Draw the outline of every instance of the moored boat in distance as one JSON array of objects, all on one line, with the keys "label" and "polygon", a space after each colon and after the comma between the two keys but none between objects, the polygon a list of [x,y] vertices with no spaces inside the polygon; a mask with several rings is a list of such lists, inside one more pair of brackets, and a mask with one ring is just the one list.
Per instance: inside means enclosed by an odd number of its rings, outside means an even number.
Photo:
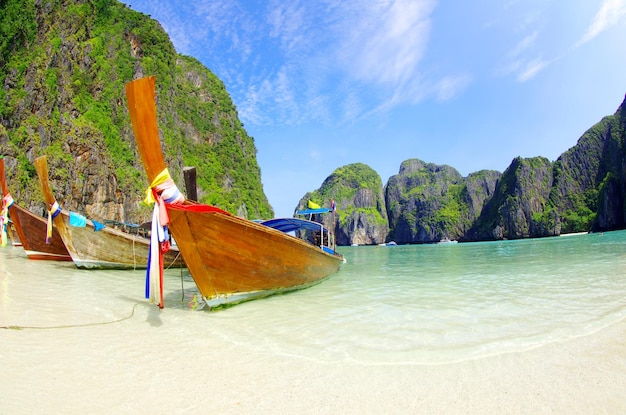
[{"label": "moored boat in distance", "polygon": [[[169,216],[169,228],[176,241],[192,277],[206,303],[211,307],[234,304],[275,294],[307,288],[324,280],[338,271],[343,260],[342,256],[334,252],[328,252],[321,248],[290,234],[263,224],[237,217],[216,207],[183,200],[169,175],[160,144],[156,113],[155,90],[155,77],[148,77],[129,82],[126,87],[129,109],[135,138],[153,193],[165,207]],[[281,223],[273,222],[280,228]]]},{"label": "moored boat in distance", "polygon": [[[48,167],[46,157],[42,155],[34,162],[48,209],[53,217],[53,221],[72,259],[77,267],[89,269],[137,269],[146,268],[149,249],[149,239],[98,223],[63,209],[59,206],[51,190],[48,177]],[[164,264],[168,267],[181,267],[185,265],[176,249],[172,249],[164,257]],[[72,226],[72,215],[80,222],[79,226]]]},{"label": "moored boat in distance", "polygon": [[456,240],[450,240],[450,239],[446,237],[435,243],[438,244],[451,244],[458,243],[458,241]]},{"label": "moored boat in distance", "polygon": [[2,208],[8,210],[8,214],[13,228],[7,231],[12,234],[14,230],[15,232],[12,237],[14,246],[17,239],[20,243],[29,259],[40,260],[72,261],[72,259],[60,235],[55,227],[53,227],[51,237],[47,239],[47,221],[43,218],[31,212],[15,203],[9,191],[5,175],[4,158],[0,156],[0,179],[3,197]]}]

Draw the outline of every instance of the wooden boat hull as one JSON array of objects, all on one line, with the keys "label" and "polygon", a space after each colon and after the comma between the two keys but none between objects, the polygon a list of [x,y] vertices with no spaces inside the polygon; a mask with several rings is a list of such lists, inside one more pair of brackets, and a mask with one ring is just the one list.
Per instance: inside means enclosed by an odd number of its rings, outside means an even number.
[{"label": "wooden boat hull", "polygon": [[[48,260],[71,261],[71,258],[57,230],[53,227],[51,240],[46,244],[47,228],[47,221],[43,218],[34,214],[18,205],[16,202],[9,207],[8,212],[10,219],[10,224],[13,228],[9,228],[7,233],[10,235],[14,245],[22,245],[28,258],[38,260]],[[3,197],[8,196],[10,194],[6,180],[4,168],[4,158],[0,155],[0,185]],[[14,229],[17,235],[12,234]]]},{"label": "wooden boat hull", "polygon": [[240,302],[309,287],[323,281],[338,270],[342,262],[342,257],[335,255],[331,255],[316,247],[300,239],[260,224],[233,216],[215,212],[200,213],[187,211],[170,204],[168,211],[170,218],[169,228],[175,237],[186,264],[198,288],[208,305],[212,307]]},{"label": "wooden boat hull", "polygon": [[28,258],[35,260],[44,260],[73,261],[57,229],[53,226],[52,236],[48,244],[46,243],[47,227],[47,221],[43,218],[34,214],[14,203],[9,209],[9,214],[16,232]]},{"label": "wooden boat hull", "polygon": [[[106,227],[96,232],[92,220],[87,220],[86,226],[82,227],[70,226],[69,212],[63,210],[54,220],[61,237],[65,243],[73,261],[77,267],[88,269],[145,269],[148,262],[149,240],[140,236],[129,234],[115,228]],[[164,267],[183,267],[184,263],[177,249],[175,248],[164,255]]]}]

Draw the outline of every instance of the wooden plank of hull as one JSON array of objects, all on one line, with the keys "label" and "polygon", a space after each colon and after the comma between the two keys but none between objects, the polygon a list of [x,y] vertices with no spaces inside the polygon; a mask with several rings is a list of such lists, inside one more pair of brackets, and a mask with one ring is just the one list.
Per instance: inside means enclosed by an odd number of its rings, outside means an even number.
[{"label": "wooden plank of hull", "polygon": [[48,244],[45,242],[47,233],[47,221],[43,218],[36,215],[14,203],[9,209],[9,214],[13,223],[16,232],[29,259],[38,260],[46,260],[73,261],[56,227],[53,227],[52,236]]},{"label": "wooden plank of hull", "polygon": [[[88,220],[85,227],[70,226],[69,212],[63,210],[54,220],[55,224],[59,229],[61,236],[66,243],[71,256],[77,267],[91,269],[139,269],[146,268],[148,260],[149,240],[136,235],[132,235],[108,226],[96,232],[92,221]],[[175,247],[164,255],[164,267],[179,267],[184,266],[182,259]]]},{"label": "wooden plank of hull", "polygon": [[251,221],[218,213],[204,213],[190,212],[170,207],[170,228],[177,242],[188,268],[202,295],[210,306],[230,304],[283,292],[305,288],[323,281],[338,270],[342,261],[341,257],[325,253],[323,250],[297,238]]}]

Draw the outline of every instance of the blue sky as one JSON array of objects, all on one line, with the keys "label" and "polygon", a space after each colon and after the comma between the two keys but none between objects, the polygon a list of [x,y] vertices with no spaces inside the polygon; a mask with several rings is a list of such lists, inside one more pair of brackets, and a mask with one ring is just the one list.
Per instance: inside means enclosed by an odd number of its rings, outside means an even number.
[{"label": "blue sky", "polygon": [[413,158],[454,167],[464,176],[484,168],[504,171],[515,157],[543,156],[553,160],[574,145],[587,129],[617,109],[626,95],[626,0],[481,0],[465,1],[405,0],[292,0],[288,1],[204,0],[135,0],[127,4],[161,22],[179,53],[195,57],[224,82],[249,135],[254,138],[265,192],[277,216],[291,216],[299,199],[307,192],[317,189],[336,168],[358,162],[367,164],[380,174],[383,184],[398,171],[402,161]]}]

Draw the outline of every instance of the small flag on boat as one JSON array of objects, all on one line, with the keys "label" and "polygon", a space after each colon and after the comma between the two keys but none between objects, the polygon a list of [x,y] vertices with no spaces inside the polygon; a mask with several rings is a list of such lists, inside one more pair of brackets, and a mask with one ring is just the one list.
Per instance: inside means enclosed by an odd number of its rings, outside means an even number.
[{"label": "small flag on boat", "polygon": [[309,200],[307,205],[309,209],[320,209],[320,205],[316,203],[312,202],[314,201]]},{"label": "small flag on boat", "polygon": [[94,220],[92,220],[92,221],[94,228],[94,232],[97,232],[105,228],[105,225],[102,223],[98,222]]},{"label": "small flag on boat", "polygon": [[86,225],[86,217],[75,212],[70,212],[69,215],[69,222],[70,226],[79,227],[85,227]]}]

